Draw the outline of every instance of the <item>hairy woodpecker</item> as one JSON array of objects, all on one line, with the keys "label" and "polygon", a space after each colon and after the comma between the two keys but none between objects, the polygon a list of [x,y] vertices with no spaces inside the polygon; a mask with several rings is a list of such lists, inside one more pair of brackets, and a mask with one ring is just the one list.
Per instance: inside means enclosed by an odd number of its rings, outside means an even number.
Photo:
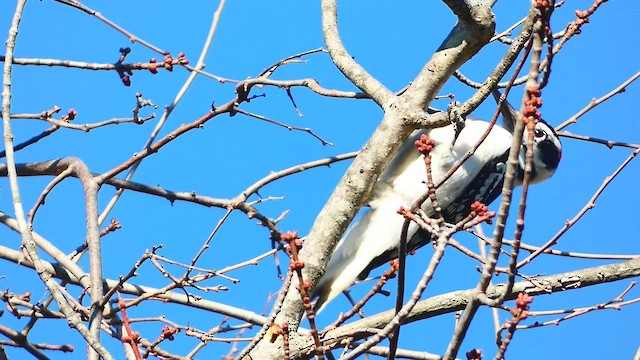
[{"label": "hairy woodpecker", "polygon": [[[427,189],[424,181],[426,176],[423,156],[416,149],[414,143],[426,130],[417,130],[411,135],[380,176],[375,186],[369,205],[357,222],[353,224],[340,241],[331,257],[324,274],[313,291],[318,300],[314,306],[319,312],[326,304],[349,286],[355,278],[364,279],[372,269],[382,265],[397,257],[401,231],[404,220],[396,211],[402,207],[409,208]],[[474,154],[435,192],[445,221],[449,223],[456,223],[469,214],[471,204],[476,201],[488,204],[495,200],[501,192],[515,121],[520,118],[517,111],[505,101],[502,107],[503,127],[495,125]],[[436,142],[432,152],[432,175],[435,183],[439,182],[457,160],[464,156],[477,142],[490,124],[482,120],[467,119],[457,135],[453,125],[429,130],[427,135]],[[534,142],[534,153],[530,183],[538,183],[551,177],[558,166],[561,156],[561,143],[553,128],[542,120],[535,125]],[[431,236],[412,223],[409,228],[407,250],[412,251],[418,249],[431,241]],[[516,185],[521,185],[525,164],[526,136],[521,147]],[[422,207],[428,216],[435,215],[428,200]],[[500,94],[494,90],[496,101]]]}]

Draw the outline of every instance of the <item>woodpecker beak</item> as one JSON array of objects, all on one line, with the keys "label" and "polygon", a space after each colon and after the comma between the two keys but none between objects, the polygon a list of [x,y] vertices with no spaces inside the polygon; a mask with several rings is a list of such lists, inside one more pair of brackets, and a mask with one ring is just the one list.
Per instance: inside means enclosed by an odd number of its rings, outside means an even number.
[{"label": "woodpecker beak", "polygon": [[[518,111],[512,106],[506,98],[505,98],[503,102],[500,110],[503,117],[503,122],[504,126],[503,127],[510,132],[513,133],[515,125],[517,120],[520,116]],[[499,103],[500,98],[502,95],[497,89],[496,87],[491,90],[496,103]]]}]

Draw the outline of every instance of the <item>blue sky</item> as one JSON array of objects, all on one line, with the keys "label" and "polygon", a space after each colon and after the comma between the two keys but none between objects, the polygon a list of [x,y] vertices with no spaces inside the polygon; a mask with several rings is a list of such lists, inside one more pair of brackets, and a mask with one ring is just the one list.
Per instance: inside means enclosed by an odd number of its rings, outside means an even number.
[{"label": "blue sky", "polygon": [[[242,115],[217,117],[146,159],[133,180],[138,182],[220,198],[231,198],[267,174],[297,164],[359,149],[382,119],[382,112],[371,101],[323,98],[301,87],[291,90],[304,117],[299,119],[283,89],[254,89],[254,94],[266,94],[241,108],[292,125],[310,128],[335,145],[326,147],[306,133],[286,130]],[[443,3],[411,1],[362,3],[339,1],[340,26],[344,44],[357,61],[391,90],[400,90],[413,78],[456,21]],[[638,15],[640,6],[632,0],[606,2],[578,37],[571,40],[554,60],[551,82],[544,92],[544,118],[556,126],[585,106],[592,98],[603,96],[639,70]],[[323,46],[319,3],[291,1],[270,2],[255,1],[227,2],[207,60],[206,71],[231,79],[246,79],[286,56]],[[13,74],[12,113],[37,113],[56,105],[77,110],[77,124],[130,116],[137,91],[158,105],[158,119],[164,106],[170,103],[189,73],[181,68],[155,75],[136,71],[130,87],[123,87],[115,72],[95,72],[64,68],[15,66]],[[103,239],[106,277],[115,278],[126,273],[145,250],[163,243],[162,255],[188,263],[225,211],[126,192],[112,213],[124,227]],[[144,62],[159,55],[129,40],[83,12],[51,1],[33,1],[27,4],[16,47],[16,57],[64,59],[109,64],[119,59],[118,47],[132,46],[127,62]],[[603,181],[632,151],[564,139],[563,161],[553,179],[531,189],[524,242],[541,245],[581,209]],[[638,304],[615,311],[597,311],[555,326],[518,332],[507,354],[514,358],[631,358],[638,346]],[[169,1],[160,2],[90,1],[88,5],[137,36],[175,55],[182,51],[195,64],[217,3]],[[607,188],[593,209],[562,238],[557,248],[566,251],[640,255],[640,238],[637,234],[640,167],[635,159]],[[125,124],[83,132],[64,129],[15,155],[18,162],[31,162],[69,156],[79,156],[95,173],[110,170],[141,149],[157,120],[141,125]],[[279,227],[306,234],[349,162],[300,173],[266,186],[260,195],[286,198],[258,204],[258,209],[271,218],[290,210]],[[84,239],[84,214],[81,188],[76,180],[66,180],[49,195],[46,205],[39,211],[33,229],[67,252],[74,250]],[[565,130],[580,134],[640,144],[640,126],[636,118],[640,87],[634,83],[627,91],[595,109]],[[271,249],[267,232],[240,213],[233,213],[198,265],[217,270]],[[200,294],[208,299],[260,312],[269,294],[281,286],[271,258],[258,265],[231,273],[242,281],[235,285],[220,279],[207,284],[229,286],[228,292]],[[170,118],[160,136],[205,114],[214,100],[221,105],[234,97],[234,86],[199,76]],[[402,333],[400,347],[439,353],[445,349],[454,325],[453,314],[407,326]],[[603,286],[536,298],[531,310],[546,310],[590,306],[611,300],[629,285],[629,280]],[[325,53],[307,56],[308,63],[287,65],[276,72],[274,79],[316,78],[326,89],[355,90],[334,67]],[[477,280],[476,265],[451,249],[425,296],[474,287]],[[219,315],[152,302],[129,310],[129,317],[164,316],[176,322],[206,330],[222,321]],[[52,358],[84,359],[81,338],[61,321],[41,320],[32,335],[32,342],[72,343],[77,351],[70,355],[47,352]],[[33,275],[5,261],[0,267],[0,287],[18,293],[31,291],[35,301],[48,295]],[[484,309],[475,320],[461,349],[482,348],[488,358],[496,352],[490,312]],[[545,256],[525,268],[526,275],[552,274],[613,262]],[[506,48],[502,44],[491,44],[461,70],[477,82],[485,78]],[[528,2],[500,1],[495,9],[499,32],[525,15]],[[51,178],[22,178],[21,187],[24,205],[28,210]],[[553,31],[561,30],[574,17],[573,10],[588,8],[590,1],[569,1],[553,15]],[[50,126],[39,121],[13,121],[16,143],[29,138]],[[427,247],[409,259],[409,289],[418,280],[431,253]],[[133,282],[163,287],[167,281],[148,263]],[[184,355],[198,342],[181,334],[174,343],[162,343],[167,350]],[[440,93],[453,93],[462,102],[473,92],[452,78]],[[7,180],[0,178],[0,210],[14,214]],[[0,26],[6,34],[14,9],[14,1],[0,2]],[[229,344],[208,344],[198,358],[218,357],[229,352]],[[345,300],[337,299],[318,320],[327,325],[345,305]],[[145,338],[154,339],[162,325],[156,322],[135,324]],[[391,307],[394,299],[381,297],[364,309],[368,315]],[[18,248],[19,236],[1,228],[0,244]],[[490,118],[494,105],[488,102],[475,111],[474,117]],[[115,190],[105,185],[100,192],[100,207],[104,207]],[[2,325],[20,328],[26,321],[15,321],[6,313],[0,319]],[[105,344],[117,358],[123,357],[118,342],[107,338]],[[455,238],[476,250],[474,239],[461,235]],[[11,358],[22,358],[23,350],[6,349]],[[624,300],[640,296],[634,288]],[[367,291],[363,285],[353,291],[360,295]],[[445,109],[445,100],[433,104]],[[517,103],[522,90],[513,92]]]}]

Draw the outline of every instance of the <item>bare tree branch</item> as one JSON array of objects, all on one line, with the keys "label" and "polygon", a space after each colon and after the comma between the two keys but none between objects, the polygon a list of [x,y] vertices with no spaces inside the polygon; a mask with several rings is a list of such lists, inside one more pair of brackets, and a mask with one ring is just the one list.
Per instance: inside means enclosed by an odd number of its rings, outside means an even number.
[{"label": "bare tree branch", "polygon": [[393,93],[382,84],[357,63],[347,51],[341,40],[338,29],[337,14],[337,5],[335,0],[321,0],[323,35],[327,48],[336,67],[356,86],[366,94],[380,106],[385,108],[388,101],[393,97]]},{"label": "bare tree branch", "polygon": [[[561,292],[623,280],[640,276],[640,257],[625,262],[594,267],[538,278],[534,281],[521,281],[514,284],[511,292],[507,295],[506,300],[514,300],[519,293],[526,293],[532,296],[549,295],[557,292]],[[468,289],[434,296],[422,301],[418,302],[404,322],[409,323],[464,309],[474,296],[476,289]],[[325,345],[332,348],[341,344],[361,339],[367,335],[357,330],[365,329],[381,329],[389,323],[395,315],[394,309],[375,314],[348,324],[326,333],[323,339]],[[489,298],[494,299],[499,297],[507,286],[507,283],[487,287],[486,293]],[[301,350],[293,359],[303,358],[310,349],[306,348]]]}]

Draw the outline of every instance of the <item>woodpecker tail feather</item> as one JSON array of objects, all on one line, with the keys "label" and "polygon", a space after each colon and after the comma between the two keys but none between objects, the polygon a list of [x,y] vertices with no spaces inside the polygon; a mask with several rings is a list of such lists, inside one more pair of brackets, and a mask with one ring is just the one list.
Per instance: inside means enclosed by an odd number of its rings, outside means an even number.
[{"label": "woodpecker tail feather", "polygon": [[347,232],[336,248],[327,266],[327,270],[314,290],[314,294],[318,299],[315,305],[316,312],[320,312],[326,304],[350,286],[357,277],[366,276],[368,265],[379,255],[397,246],[404,218],[396,213],[400,206],[400,201],[382,202],[387,205],[366,210],[361,217]]}]

